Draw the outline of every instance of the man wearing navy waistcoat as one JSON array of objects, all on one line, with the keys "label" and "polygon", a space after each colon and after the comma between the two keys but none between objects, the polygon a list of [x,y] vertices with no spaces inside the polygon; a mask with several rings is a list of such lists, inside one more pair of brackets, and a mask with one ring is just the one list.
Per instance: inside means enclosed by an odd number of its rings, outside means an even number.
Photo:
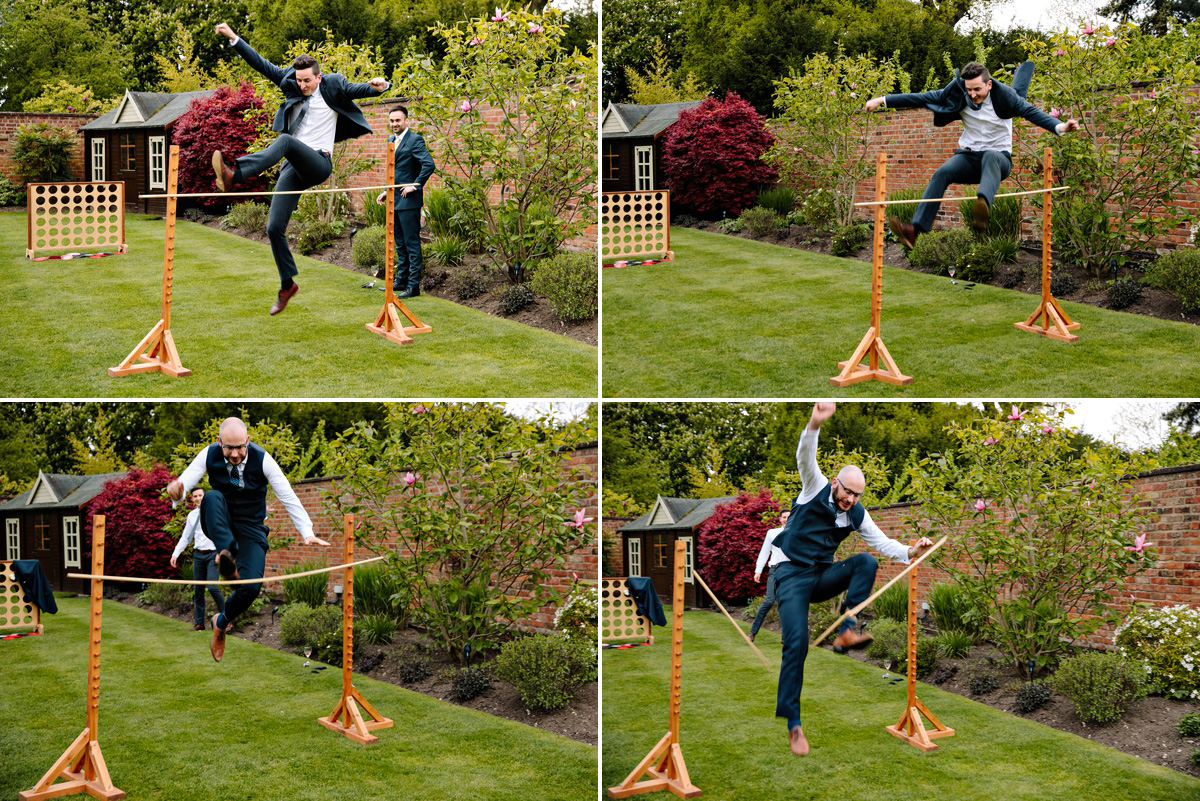
[{"label": "man wearing navy waistcoat", "polygon": [[[977,197],[972,207],[973,225],[977,230],[986,230],[992,202],[1002,180],[1010,174],[1012,166],[1012,118],[1019,116],[1057,136],[1079,128],[1074,118],[1062,123],[1024,100],[1035,68],[1032,62],[1026,62],[1017,69],[1012,87],[993,80],[987,68],[979,62],[969,62],[955,78],[942,89],[924,93],[896,94],[873,98],[866,103],[864,111],[871,112],[878,108],[926,108],[934,113],[934,126],[941,127],[961,118],[964,128],[955,154],[934,173],[923,195],[925,199],[943,197],[949,184],[978,184]],[[896,217],[889,218],[889,227],[902,243],[912,249],[918,236],[931,230],[940,206],[940,202],[921,202],[911,222],[907,224]]]},{"label": "man wearing navy waistcoat", "polygon": [[[420,237],[420,214],[423,203],[423,188],[435,169],[435,163],[421,135],[409,128],[408,109],[399,104],[390,110],[388,126],[392,133],[388,141],[396,143],[395,153],[394,184],[415,184],[398,189],[394,210],[396,261],[393,288],[400,298],[418,297],[423,264]],[[386,191],[377,197],[377,203],[386,203]]]},{"label": "man wearing navy waistcoat", "polygon": [[[803,485],[786,524],[774,542],[784,556],[776,566],[776,596],[782,627],[783,650],[778,689],[776,716],[786,718],[791,751],[797,755],[808,755],[810,748],[801,726],[800,698],[803,682],[803,669],[809,646],[808,614],[810,604],[827,601],[846,591],[843,612],[868,598],[874,585],[878,562],[870,553],[861,553],[839,562],[833,562],[838,545],[855,530],[875,551],[905,564],[934,545],[927,537],[910,547],[885,535],[874,523],[860,502],[866,483],[860,467],[845,465],[831,482],[821,472],[816,461],[818,430],[836,411],[836,403],[816,403],[809,424],[801,435],[796,456]],[[834,643],[835,650],[862,647],[872,638],[854,632],[855,620],[846,618]]]},{"label": "man wearing navy waistcoat", "polygon": [[[218,191],[230,191],[234,184],[257,175],[286,159],[275,188],[277,192],[306,190],[324,182],[332,172],[332,151],[335,143],[373,132],[353,99],[378,96],[390,86],[383,77],[372,78],[368,83],[350,83],[339,73],[323,75],[318,62],[311,55],[301,55],[286,69],[273,64],[259,55],[224,22],[215,27],[215,32],[228,38],[236,52],[253,68],[280,88],[285,99],[274,119],[273,130],[281,134],[273,143],[262,151],[244,156],[231,163],[220,150],[214,151],[212,159]],[[294,278],[298,272],[287,242],[287,225],[299,202],[299,194],[276,194],[271,199],[267,233],[280,277],[281,287],[269,314],[275,315],[283,311],[298,291]]]},{"label": "man wearing navy waistcoat", "polygon": [[[177,502],[207,474],[212,489],[204,496],[200,509],[201,525],[216,547],[219,572],[224,579],[261,579],[265,571],[268,529],[264,522],[267,516],[266,489],[271,488],[288,513],[304,544],[327,546],[328,542],[315,537],[311,520],[276,461],[260,447],[251,443],[244,423],[235,416],[221,422],[218,442],[202,450],[178,479],[168,485],[168,495]],[[229,623],[245,611],[259,594],[262,584],[243,584],[226,600],[225,610],[214,615],[211,653],[218,663],[223,656]]]}]

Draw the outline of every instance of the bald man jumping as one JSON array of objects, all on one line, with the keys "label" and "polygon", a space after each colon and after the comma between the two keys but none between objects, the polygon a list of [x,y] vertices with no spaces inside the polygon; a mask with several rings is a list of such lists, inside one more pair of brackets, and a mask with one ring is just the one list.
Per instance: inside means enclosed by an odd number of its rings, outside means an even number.
[{"label": "bald man jumping", "polygon": [[[212,489],[204,495],[200,510],[202,527],[217,549],[217,563],[222,579],[261,579],[264,575],[268,548],[267,505],[267,488],[272,488],[301,536],[302,544],[327,546],[328,542],[314,536],[312,522],[277,462],[261,447],[251,444],[246,426],[239,418],[229,417],[220,424],[218,442],[201,451],[179,478],[168,485],[168,495],[179,501],[207,474]],[[226,633],[232,621],[248,608],[260,592],[261,584],[240,585],[213,619],[213,638],[210,648],[213,658],[219,662],[224,654]]]},{"label": "bald man jumping", "polygon": [[[809,646],[808,614],[810,604],[826,601],[846,591],[842,612],[867,599],[874,585],[878,564],[870,553],[861,553],[840,562],[833,562],[838,545],[855,531],[877,552],[905,564],[931,547],[934,541],[924,537],[911,547],[886,536],[874,523],[860,501],[865,489],[865,478],[859,466],[844,466],[832,482],[822,474],[816,460],[818,430],[836,411],[836,403],[816,403],[809,424],[801,435],[796,455],[803,488],[792,506],[788,522],[775,541],[786,559],[776,566],[776,598],[782,625],[783,652],[778,688],[776,717],[786,718],[791,751],[798,755],[808,754],[810,748],[801,726],[800,705],[804,666]],[[847,617],[834,644],[835,650],[862,647],[873,638],[854,632],[856,621]]]}]

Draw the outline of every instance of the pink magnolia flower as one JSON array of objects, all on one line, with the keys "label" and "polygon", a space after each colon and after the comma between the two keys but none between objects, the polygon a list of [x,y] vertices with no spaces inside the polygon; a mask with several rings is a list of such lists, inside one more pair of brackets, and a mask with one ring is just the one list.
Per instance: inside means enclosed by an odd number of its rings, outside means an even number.
[{"label": "pink magnolia flower", "polygon": [[1146,534],[1141,534],[1134,538],[1134,546],[1126,546],[1125,550],[1130,551],[1134,551],[1138,553],[1144,553],[1144,547],[1149,544],[1145,542],[1146,538]]},{"label": "pink magnolia flower", "polygon": [[1091,26],[1090,24],[1085,24],[1084,30],[1082,32],[1083,35],[1088,36],[1092,35],[1096,32],[1096,28]]},{"label": "pink magnolia flower", "polygon": [[472,111],[475,106],[468,100],[464,100],[462,104],[460,105],[459,110],[462,113],[468,113]]},{"label": "pink magnolia flower", "polygon": [[507,21],[507,17],[506,13],[502,12],[500,8],[496,6],[495,10],[495,14],[490,21],[496,22],[500,22]]},{"label": "pink magnolia flower", "polygon": [[851,93],[850,91],[850,97],[855,98],[857,97],[857,93],[852,91]]},{"label": "pink magnolia flower", "polygon": [[1049,113],[1050,116],[1058,120],[1061,116],[1061,110],[1056,108],[1052,107]]},{"label": "pink magnolia flower", "polygon": [[1015,421],[1023,419],[1024,413],[1020,411],[1018,407],[1015,404],[1012,408],[1012,412],[1007,419],[1011,421]]},{"label": "pink magnolia flower", "polygon": [[413,409],[413,413],[418,414],[427,413],[428,409],[422,405],[418,405]]},{"label": "pink magnolia flower", "polygon": [[470,45],[475,46],[481,45],[484,41],[478,37],[473,37],[469,42]]},{"label": "pink magnolia flower", "polygon": [[415,484],[418,479],[418,477],[411,472],[405,474],[404,482],[406,486],[411,486]]},{"label": "pink magnolia flower", "polygon": [[573,521],[566,522],[565,525],[582,530],[586,524],[591,522],[595,519],[590,517],[585,517],[585,509],[579,509],[575,514]]},{"label": "pink magnolia flower", "polygon": [[1150,100],[1151,99],[1156,99],[1157,95],[1156,91],[1152,90],[1149,95]]},{"label": "pink magnolia flower", "polygon": [[981,512],[985,510],[988,504],[982,499],[977,499],[975,503],[975,509],[977,512]]},{"label": "pink magnolia flower", "polygon": [[1066,55],[1066,51],[1060,48],[1054,51],[1053,55],[1057,56],[1061,56]]},{"label": "pink magnolia flower", "polygon": [[528,27],[529,33],[534,34],[541,34],[543,31],[543,27],[536,23],[530,22]]},{"label": "pink magnolia flower", "polygon": [[856,83],[851,83],[850,88],[852,89],[856,89]]},{"label": "pink magnolia flower", "polygon": [[1097,486],[1096,480],[1094,479],[1093,479],[1090,484],[1090,489],[1095,490]]},{"label": "pink magnolia flower", "polygon": [[1104,47],[1113,47],[1116,43],[1116,39],[1110,36],[1104,43]]},{"label": "pink magnolia flower", "polygon": [[1000,441],[996,438],[990,437],[984,441],[983,445],[993,445],[998,443]]},{"label": "pink magnolia flower", "polygon": [[1053,426],[1047,426],[1043,427],[1043,433],[1048,435],[1052,434],[1056,431]]}]

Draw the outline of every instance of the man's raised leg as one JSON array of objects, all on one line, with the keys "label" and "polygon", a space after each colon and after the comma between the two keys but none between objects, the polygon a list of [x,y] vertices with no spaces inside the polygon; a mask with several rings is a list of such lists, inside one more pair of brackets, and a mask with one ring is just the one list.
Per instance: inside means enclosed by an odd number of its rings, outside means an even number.
[{"label": "man's raised leg", "polygon": [[205,533],[214,543],[217,553],[215,558],[222,577],[227,580],[238,578],[235,562],[238,549],[238,544],[234,535],[226,501],[220,490],[212,489],[205,494],[200,507],[201,525]]}]

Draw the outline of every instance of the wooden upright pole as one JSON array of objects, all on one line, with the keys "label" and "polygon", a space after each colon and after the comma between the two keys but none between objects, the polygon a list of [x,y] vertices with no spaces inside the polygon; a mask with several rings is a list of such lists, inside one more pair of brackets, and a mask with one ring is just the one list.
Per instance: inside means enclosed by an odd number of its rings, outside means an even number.
[{"label": "wooden upright pole", "polygon": [[[869,328],[850,358],[838,364],[842,372],[829,380],[832,385],[842,387],[863,381],[876,380],[897,385],[907,385],[913,381],[912,377],[902,375],[881,337],[881,325],[883,290],[883,260],[885,221],[885,205],[876,205],[873,234],[872,282],[871,299],[871,320]],[[886,201],[886,172],[887,154],[880,152],[877,157],[876,202]],[[880,358],[885,366],[880,368]],[[867,366],[861,365],[866,358]]]},{"label": "wooden upright pole", "polygon": [[[398,344],[405,345],[413,343],[412,334],[431,332],[431,327],[422,324],[408,308],[394,294],[393,290],[395,259],[395,189],[389,186],[386,192],[387,218],[385,225],[386,234],[385,249],[385,304],[374,322],[366,324],[366,329]],[[386,168],[389,179],[394,178],[395,166],[395,142],[389,142],[387,146]],[[406,327],[400,321],[401,314],[412,324]],[[368,196],[363,202],[374,202]]]},{"label": "wooden upright pole", "polygon": [[165,222],[166,226],[160,320],[117,367],[108,368],[109,375],[116,377],[149,372],[161,372],[176,377],[191,376],[191,371],[183,366],[171,332],[171,308],[173,292],[173,273],[176,226],[176,217],[179,163],[179,146],[174,144],[170,147]]},{"label": "wooden upright pole", "polygon": [[[691,784],[679,742],[679,728],[681,704],[682,654],[686,542],[677,539],[675,551],[673,604],[673,626],[668,731],[647,755],[619,785],[608,789],[606,794],[611,798],[624,798],[634,795],[665,790],[681,798],[693,798],[701,795],[703,791]],[[650,776],[646,780],[638,781],[644,775]]]},{"label": "wooden upright pole", "polygon": [[[98,739],[100,662],[101,652],[103,580],[94,578],[91,583],[90,612],[88,631],[88,666],[86,727],[73,743],[52,766],[32,789],[18,794],[19,801],[34,801],[82,793],[103,801],[115,801],[126,798],[125,792],[114,787],[104,760]],[[93,574],[103,574],[105,516],[93,516],[92,553]],[[59,784],[54,783],[60,779],[65,780]]]},{"label": "wooden upright pole", "polygon": [[1044,181],[1044,197],[1042,231],[1042,271],[1041,298],[1038,308],[1023,322],[1014,323],[1014,327],[1068,343],[1077,341],[1079,336],[1069,333],[1081,327],[1080,323],[1072,321],[1051,293],[1052,253],[1052,191],[1053,165],[1052,148],[1045,147],[1043,157]]},{"label": "wooden upright pole", "polygon": [[[908,576],[908,639],[907,662],[907,701],[904,713],[895,726],[885,726],[886,731],[925,752],[936,751],[938,746],[930,740],[954,735],[954,730],[946,727],[929,711],[916,695],[917,639],[917,572],[915,568]],[[927,730],[921,718],[923,713],[936,728],[932,731]]]},{"label": "wooden upright pole", "polygon": [[[346,565],[343,581],[343,655],[342,676],[343,690],[341,699],[329,716],[317,719],[321,725],[361,744],[368,745],[378,742],[378,738],[370,733],[371,730],[393,726],[393,721],[382,716],[362,696],[353,685],[353,585],[354,517],[348,514],[344,516],[345,561]],[[359,710],[359,706],[369,714],[371,720],[365,720]]]}]

